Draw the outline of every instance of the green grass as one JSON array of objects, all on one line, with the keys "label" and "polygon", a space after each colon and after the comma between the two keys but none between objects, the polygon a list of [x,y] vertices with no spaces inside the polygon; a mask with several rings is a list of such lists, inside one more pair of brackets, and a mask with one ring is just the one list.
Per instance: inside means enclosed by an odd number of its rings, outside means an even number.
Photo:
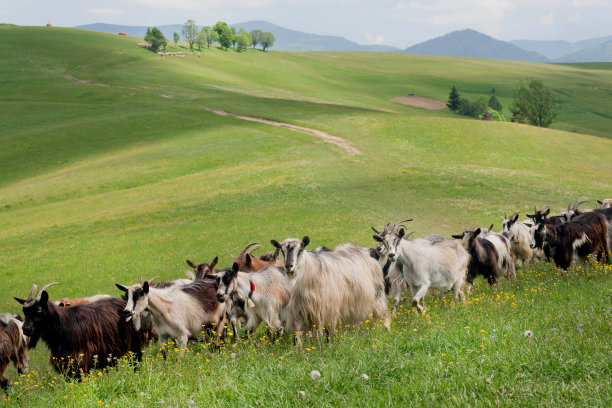
[{"label": "green grass", "polygon": [[[182,278],[186,260],[209,261],[218,254],[222,267],[248,242],[310,235],[314,246],[351,242],[372,247],[370,227],[410,217],[417,236],[456,233],[465,226],[497,224],[502,211],[526,211],[544,203],[559,211],[571,200],[608,198],[612,189],[611,77],[610,64],[560,65],[372,53],[225,52],[212,48],[181,58],[161,58],[135,46],[137,39],[69,29],[2,26],[0,30],[0,146],[0,311],[20,311],[12,296],[25,297],[33,283],[62,282],[51,290],[51,298],[84,296],[99,293],[119,294],[113,283],[133,284],[140,277]],[[497,293],[479,285],[467,305],[436,304],[432,297],[429,318],[400,311],[391,334],[374,327],[346,332],[330,346],[322,344],[309,352],[295,349],[287,338],[274,345],[259,340],[216,353],[196,344],[192,353],[180,361],[160,362],[154,350],[136,375],[126,366],[81,384],[69,385],[50,370],[43,344],[31,354],[34,388],[10,369],[10,400],[26,407],[71,402],[75,405],[149,406],[162,399],[169,405],[186,405],[191,398],[201,406],[245,404],[276,405],[310,404],[323,405],[494,405],[498,396],[502,405],[610,405],[609,311],[610,275],[601,271],[560,277],[546,264],[533,271],[519,271],[520,282],[500,289],[517,300],[498,304]],[[506,109],[517,82],[530,76],[542,79],[563,101],[563,112],[551,130],[509,123],[490,123],[394,104],[388,99],[410,92],[445,101],[453,84],[467,97],[486,96],[492,87]],[[362,154],[351,157],[337,147],[289,130],[213,115],[202,107],[272,119],[323,130],[350,141]],[[318,382],[309,379],[313,368],[324,374]],[[529,342],[522,337],[527,328],[536,334]],[[578,309],[583,331],[575,330]],[[305,400],[296,399],[298,389],[306,392]],[[91,83],[68,81],[66,75]]]}]

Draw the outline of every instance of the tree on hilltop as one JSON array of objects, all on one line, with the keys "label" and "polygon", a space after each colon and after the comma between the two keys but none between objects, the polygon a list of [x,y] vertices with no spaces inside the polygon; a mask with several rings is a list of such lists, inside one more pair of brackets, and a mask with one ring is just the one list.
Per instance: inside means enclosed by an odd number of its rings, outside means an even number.
[{"label": "tree on hilltop", "polygon": [[156,26],[152,28],[148,28],[144,39],[147,43],[151,44],[151,50],[156,52],[162,47],[165,49],[167,45],[167,42],[163,34]]},{"label": "tree on hilltop", "polygon": [[449,94],[449,98],[447,104],[446,104],[449,109],[451,113],[453,113],[458,110],[458,109],[460,105],[460,95],[457,90],[455,86],[453,86]]},{"label": "tree on hilltop", "polygon": [[262,47],[263,52],[264,51],[268,48],[272,47],[274,43],[275,39],[274,35],[270,32],[262,32],[260,36],[260,43]]},{"label": "tree on hilltop", "polygon": [[216,32],[209,26],[205,26],[202,30],[206,36],[206,39],[207,47],[210,48],[211,43],[216,40],[213,35],[213,33],[216,34]]},{"label": "tree on hilltop", "polygon": [[260,42],[260,40],[262,32],[261,30],[252,30],[250,33],[252,40],[252,47],[255,48]]},{"label": "tree on hilltop", "polygon": [[188,42],[190,50],[193,50],[193,45],[196,41],[198,37],[198,30],[194,20],[188,19],[183,25],[182,29],[182,33],[186,41]]},{"label": "tree on hilltop", "polygon": [[213,29],[218,35],[218,42],[221,46],[223,48],[227,49],[233,45],[234,39],[234,35],[231,30],[225,22],[219,22],[216,23]]},{"label": "tree on hilltop", "polygon": [[237,43],[238,45],[237,50],[240,51],[246,50],[251,44],[252,43],[252,39],[249,33],[245,31],[240,33],[239,33],[237,37]]}]

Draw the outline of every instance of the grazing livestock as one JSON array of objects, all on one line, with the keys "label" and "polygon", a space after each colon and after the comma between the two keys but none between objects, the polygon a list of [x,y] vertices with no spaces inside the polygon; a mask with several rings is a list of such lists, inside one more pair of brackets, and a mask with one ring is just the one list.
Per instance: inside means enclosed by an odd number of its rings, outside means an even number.
[{"label": "grazing livestock", "polygon": [[253,251],[262,247],[258,243],[254,242],[244,247],[238,256],[233,258],[238,265],[241,272],[253,272],[258,271],[268,266],[273,266],[282,267],[282,262],[277,261],[279,252],[267,254],[257,257],[252,254]]},{"label": "grazing livestock", "polygon": [[201,338],[204,326],[214,326],[221,336],[225,322],[225,309],[222,304],[217,301],[216,294],[218,287],[216,281],[208,279],[194,281],[189,285],[159,288],[151,286],[149,281],[127,287],[119,284],[115,285],[124,292],[127,299],[127,303],[123,311],[124,320],[128,322],[133,319],[134,326],[138,329],[139,318],[146,311],[151,314],[159,340],[160,347],[164,353],[169,338],[175,339],[183,354],[189,338]]},{"label": "grazing livestock", "polygon": [[33,286],[27,299],[14,298],[23,305],[24,318],[23,333],[30,338],[30,348],[35,347],[39,339],[43,338],[51,352],[50,362],[56,371],[79,378],[82,373],[87,374],[92,367],[102,368],[116,364],[117,359],[133,352],[137,361],[141,360],[142,339],[137,330],[122,317],[122,311],[125,307],[125,301],[118,298],[108,298],[92,303],[67,307],[60,307],[49,301],[47,289],[58,282],[44,285],[33,297],[37,285]]},{"label": "grazing livestock", "polygon": [[495,245],[487,239],[478,237],[482,229],[478,228],[475,230],[464,231],[461,235],[452,235],[453,238],[461,240],[461,244],[465,250],[470,254],[469,261],[467,268],[466,290],[470,291],[476,276],[480,275],[487,279],[488,283],[492,285],[496,284],[501,274],[499,256]]},{"label": "grazing livestock", "polygon": [[597,200],[597,202],[600,206],[600,209],[604,209],[611,208],[612,206],[612,199],[605,199],[603,200]]},{"label": "grazing livestock", "polygon": [[517,222],[519,215],[518,211],[507,217],[505,212],[502,218],[502,229],[504,235],[510,242],[515,261],[515,267],[519,268],[519,260],[521,267],[525,267],[527,264],[532,263],[538,260],[540,256],[540,249],[532,249],[530,246],[530,229],[534,224],[530,221]]},{"label": "grazing livestock", "polygon": [[370,319],[383,321],[384,326],[390,329],[390,317],[384,289],[384,281],[381,268],[376,260],[371,258],[367,249],[349,244],[344,244],[331,251],[324,250],[311,252],[305,250],[310,241],[309,236],[304,236],[302,240],[292,238],[279,242],[271,239],[272,246],[280,249],[284,258],[284,268],[291,286],[291,297],[286,308],[287,328],[297,333],[297,341],[301,345],[301,332],[315,327],[320,336],[327,330],[328,339],[341,325],[351,325]]},{"label": "grazing livestock", "polygon": [[[201,280],[205,274],[212,274],[216,273],[215,267],[218,262],[218,257],[215,257],[210,264],[207,263],[195,264],[189,260],[185,260],[187,264],[194,269],[195,274],[194,280]],[[189,284],[193,282],[185,282]]]},{"label": "grazing livestock", "polygon": [[[251,333],[264,321],[272,331],[282,328],[282,317],[284,309],[290,298],[290,289],[287,277],[279,267],[268,266],[258,271],[247,273],[239,271],[239,264],[235,262],[230,270],[221,273],[216,278],[218,286],[217,297],[218,301],[227,304],[227,308],[236,338],[238,339],[236,328],[237,322],[232,317],[246,316],[247,324]],[[233,311],[236,307],[239,311]]]},{"label": "grazing livestock", "polygon": [[374,229],[378,234],[372,237],[379,243],[377,250],[381,256],[385,255],[401,265],[401,274],[411,291],[412,299],[412,305],[421,312],[423,308],[422,304],[425,296],[430,288],[444,293],[452,290],[455,299],[464,298],[461,288],[465,278],[468,256],[459,243],[439,235],[433,235],[425,239],[404,239],[405,229],[400,227],[403,220],[394,224],[387,224],[381,231]]},{"label": "grazing livestock", "polygon": [[0,387],[4,389],[8,388],[8,380],[4,374],[11,360],[13,362],[19,374],[24,374],[28,368],[28,338],[23,334],[22,327],[23,323],[9,314],[0,314]]},{"label": "grazing livestock", "polygon": [[586,200],[581,200],[572,205],[572,203],[570,202],[566,211],[559,215],[561,215],[565,217],[565,222],[567,222],[580,215],[584,213],[578,209],[578,205],[589,202]]},{"label": "grazing livestock", "polygon": [[495,247],[498,257],[498,269],[501,275],[502,275],[511,281],[516,278],[514,254],[513,254],[510,241],[503,234],[492,232],[493,224],[488,228],[482,228],[479,236],[491,242]]},{"label": "grazing livestock", "polygon": [[[534,208],[534,215],[526,214],[527,217],[532,219],[534,224],[530,230],[530,236],[533,236],[533,231],[537,228],[539,224],[544,224],[554,226],[558,226],[564,223],[566,220],[565,216],[563,215],[548,217],[550,210],[547,206],[543,206],[539,211],[535,205]],[[532,249],[541,249],[545,256],[548,262],[554,254],[552,250],[547,242],[543,242],[540,244],[535,244],[540,246],[532,247]]]},{"label": "grazing livestock", "polygon": [[597,259],[609,262],[608,237],[608,227],[605,216],[595,211],[582,214],[571,221],[557,226],[540,223],[532,228],[531,245],[532,249],[547,244],[553,249],[553,259],[556,265],[566,271],[570,266],[575,255],[582,264],[584,272],[588,270],[588,255],[597,254]]}]

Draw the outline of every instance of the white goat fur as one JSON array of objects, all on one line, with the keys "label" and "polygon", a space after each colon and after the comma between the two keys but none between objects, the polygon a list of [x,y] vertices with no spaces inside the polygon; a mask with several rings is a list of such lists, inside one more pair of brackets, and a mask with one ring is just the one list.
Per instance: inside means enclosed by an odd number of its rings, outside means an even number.
[{"label": "white goat fur", "polygon": [[530,229],[533,225],[533,223],[529,221],[515,222],[508,228],[508,220],[504,219],[502,222],[503,234],[510,242],[515,261],[515,267],[519,268],[519,261],[524,268],[527,264],[537,262],[541,257],[541,249],[534,249],[530,247],[531,235]]},{"label": "white goat fur", "polygon": [[304,251],[300,239],[286,239],[280,244],[286,258],[288,248],[292,247],[299,254],[295,260],[295,271],[289,278],[291,289],[291,297],[286,308],[287,328],[296,332],[299,336],[302,331],[316,328],[321,336],[326,328],[330,336],[342,325],[353,325],[371,318],[373,321],[382,320],[385,327],[390,328],[390,317],[384,287],[383,271],[377,261],[370,256],[367,249],[349,244],[341,245],[332,251],[312,252]]},{"label": "white goat fur", "polygon": [[[236,276],[231,282],[226,293],[222,277],[218,278],[219,286],[218,293],[222,294],[227,293],[230,319],[234,316],[239,317],[244,314],[247,320],[247,325],[251,331],[255,330],[263,320],[271,330],[282,329],[282,320],[284,316],[284,310],[290,298],[290,289],[287,277],[278,267],[269,266],[258,271],[250,273],[238,272]],[[249,299],[255,304],[250,308],[246,305],[251,291],[251,280],[255,288]],[[235,311],[236,307],[243,311]],[[223,274],[231,273],[227,271]],[[231,323],[236,325],[236,321]]]},{"label": "white goat fur", "polygon": [[[130,287],[127,293],[128,299],[126,309],[132,312],[135,328],[139,330],[139,318],[144,313],[146,308],[151,315],[159,338],[159,345],[163,348],[169,338],[176,339],[180,349],[186,349],[189,338],[201,338],[204,325],[214,323],[219,335],[221,336],[225,322],[225,308],[222,303],[217,302],[214,310],[205,310],[201,303],[196,298],[185,291],[185,289],[198,291],[201,285],[210,285],[214,282],[201,280],[185,286],[172,286],[160,289],[150,286],[148,292],[134,303],[132,291],[143,288],[143,284],[137,284]],[[214,298],[216,291],[211,291]]]}]

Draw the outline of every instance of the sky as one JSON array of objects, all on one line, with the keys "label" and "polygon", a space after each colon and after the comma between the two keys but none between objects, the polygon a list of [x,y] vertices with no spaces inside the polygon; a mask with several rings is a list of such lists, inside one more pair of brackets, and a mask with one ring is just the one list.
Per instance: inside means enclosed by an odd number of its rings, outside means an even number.
[{"label": "sky", "polygon": [[564,40],[572,42],[590,38],[612,35],[612,0],[415,0],[157,0],[0,0],[0,23],[10,23],[25,26],[38,26],[50,23],[55,26],[68,27],[93,23],[104,23],[137,26],[154,26],[183,23],[192,18],[199,26],[212,25],[219,20],[232,24],[256,20],[264,20],[286,28],[310,33],[341,36],[361,44],[383,44],[403,48],[457,30],[471,28],[501,40]]}]

